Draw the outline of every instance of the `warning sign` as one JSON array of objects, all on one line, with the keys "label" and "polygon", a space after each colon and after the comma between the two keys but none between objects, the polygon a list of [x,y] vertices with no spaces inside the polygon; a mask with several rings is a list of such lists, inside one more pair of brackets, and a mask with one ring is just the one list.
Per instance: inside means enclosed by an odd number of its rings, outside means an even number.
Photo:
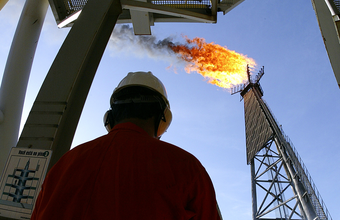
[{"label": "warning sign", "polygon": [[11,152],[7,161],[0,184],[0,216],[13,218],[16,219],[30,219],[37,196],[40,190],[41,185],[46,173],[48,164],[51,156],[51,150],[42,150],[23,148],[12,148]]}]

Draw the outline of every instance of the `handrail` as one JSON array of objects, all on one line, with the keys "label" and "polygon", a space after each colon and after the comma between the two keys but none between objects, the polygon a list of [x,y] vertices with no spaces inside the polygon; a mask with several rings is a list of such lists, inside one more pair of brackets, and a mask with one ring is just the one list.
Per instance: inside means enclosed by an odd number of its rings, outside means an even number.
[{"label": "handrail", "polygon": [[[296,170],[302,182],[308,193],[308,195],[311,200],[315,210],[319,218],[323,220],[332,220],[332,218],[319,192],[306,167],[296,149],[289,137],[285,134],[281,126],[276,126],[278,127],[280,131],[282,136],[286,142],[287,143],[285,147],[288,151],[290,158],[293,163]],[[279,125],[278,121],[273,114],[265,100],[262,99],[268,110],[271,114],[273,118],[277,125]]]}]

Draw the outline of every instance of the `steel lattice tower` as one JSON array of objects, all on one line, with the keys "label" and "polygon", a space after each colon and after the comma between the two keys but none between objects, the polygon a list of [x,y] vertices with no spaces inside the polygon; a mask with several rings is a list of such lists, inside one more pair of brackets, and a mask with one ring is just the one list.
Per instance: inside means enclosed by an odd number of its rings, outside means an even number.
[{"label": "steel lattice tower", "polygon": [[259,82],[264,73],[263,67],[255,78],[251,79],[250,73],[248,67],[248,83],[233,89],[232,94],[240,92],[244,102],[246,138],[247,162],[251,169],[251,183],[253,220],[293,219],[314,220],[330,220],[332,219],[306,168],[292,143],[284,133],[271,112],[268,106],[262,98],[263,92]]}]

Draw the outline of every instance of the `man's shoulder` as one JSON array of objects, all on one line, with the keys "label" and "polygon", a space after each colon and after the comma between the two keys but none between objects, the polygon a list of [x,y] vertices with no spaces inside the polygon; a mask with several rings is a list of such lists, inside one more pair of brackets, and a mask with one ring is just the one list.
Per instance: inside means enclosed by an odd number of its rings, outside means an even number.
[{"label": "man's shoulder", "polygon": [[122,133],[118,130],[89,141],[79,145],[68,152],[63,156],[69,159],[74,158],[79,159],[83,157],[94,156],[94,155],[98,156],[106,151],[102,148],[111,147],[114,145],[127,145],[124,147],[130,146],[136,144],[135,148],[150,148],[151,146],[154,155],[158,155],[158,157],[165,157],[170,160],[177,161],[196,163],[200,164],[199,160],[192,154],[179,146],[170,143],[133,132],[128,135],[124,132]]},{"label": "man's shoulder", "polygon": [[163,141],[159,141],[160,149],[161,151],[165,152],[168,156],[168,157],[172,156],[176,158],[178,160],[182,159],[183,160],[188,160],[195,161],[199,162],[197,158],[192,154],[179,146]]},{"label": "man's shoulder", "polygon": [[100,152],[100,149],[97,148],[101,146],[105,147],[105,140],[106,142],[108,138],[107,135],[103,135],[103,136],[95,138],[95,139],[85,142],[71,149],[63,155],[64,158],[68,158],[85,156],[88,154],[93,156],[94,152]]}]

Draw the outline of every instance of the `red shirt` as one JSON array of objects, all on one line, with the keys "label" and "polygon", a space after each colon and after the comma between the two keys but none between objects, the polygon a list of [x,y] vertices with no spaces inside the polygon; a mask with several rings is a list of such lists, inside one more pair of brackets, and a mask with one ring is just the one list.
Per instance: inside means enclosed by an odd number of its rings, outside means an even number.
[{"label": "red shirt", "polygon": [[210,179],[206,171],[199,161],[191,154],[175,146],[151,137],[141,128],[131,123],[124,123],[114,127],[108,134],[74,148],[64,155],[49,172],[46,177],[36,203],[31,219],[61,220],[88,219],[147,220],[179,220],[194,219],[219,220],[214,190]]}]

